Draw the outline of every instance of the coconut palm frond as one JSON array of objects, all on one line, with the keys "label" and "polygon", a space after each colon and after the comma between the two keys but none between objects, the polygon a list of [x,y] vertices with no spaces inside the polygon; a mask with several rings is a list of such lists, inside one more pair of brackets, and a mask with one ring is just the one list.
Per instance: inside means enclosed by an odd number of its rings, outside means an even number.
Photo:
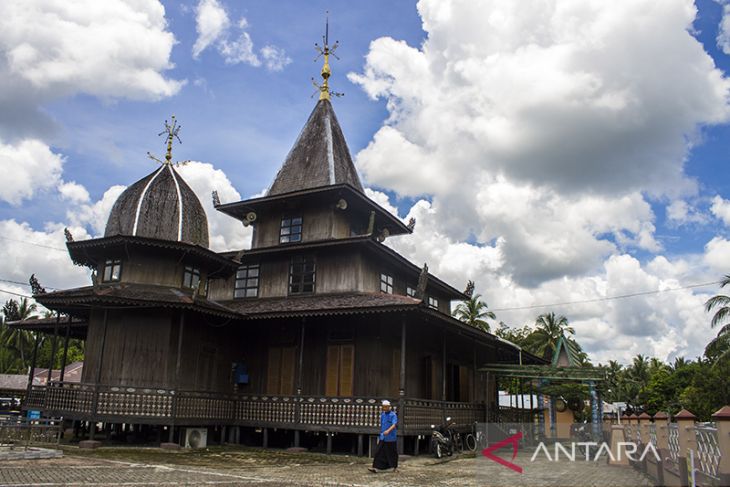
[{"label": "coconut palm frond", "polygon": [[716,308],[721,307],[725,307],[730,305],[730,296],[722,295],[717,295],[708,299],[705,303],[705,311],[709,312]]}]

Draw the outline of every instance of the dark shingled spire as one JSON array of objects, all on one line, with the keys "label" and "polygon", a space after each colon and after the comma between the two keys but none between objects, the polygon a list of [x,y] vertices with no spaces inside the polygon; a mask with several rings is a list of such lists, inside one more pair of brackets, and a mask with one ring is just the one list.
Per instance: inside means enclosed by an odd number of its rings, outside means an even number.
[{"label": "dark shingled spire", "polygon": [[209,242],[207,218],[204,210],[196,195],[175,170],[171,163],[163,163],[160,168],[130,186],[119,196],[112,209],[105,230],[105,236],[127,235],[177,241],[208,247]]},{"label": "dark shingled spire", "polygon": [[348,183],[362,193],[363,188],[353,163],[343,134],[329,99],[319,100],[284,163],[270,189],[267,195],[274,195],[338,184]]}]

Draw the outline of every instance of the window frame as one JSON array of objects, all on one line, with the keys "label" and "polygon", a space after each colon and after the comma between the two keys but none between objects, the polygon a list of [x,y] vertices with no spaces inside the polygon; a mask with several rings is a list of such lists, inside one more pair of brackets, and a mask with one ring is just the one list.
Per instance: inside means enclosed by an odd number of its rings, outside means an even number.
[{"label": "window frame", "polygon": [[416,288],[406,285],[406,294],[407,296],[412,298],[416,298],[417,290]]},{"label": "window frame", "polygon": [[[303,216],[284,216],[281,220],[280,225],[279,244],[298,243],[302,242],[303,232]],[[297,232],[291,231],[296,228],[298,228]],[[292,239],[292,236],[297,236],[297,239]]]},{"label": "window frame", "polygon": [[394,286],[394,280],[393,276],[388,274],[385,272],[380,272],[380,292],[387,294],[393,294]]},{"label": "window frame", "polygon": [[[291,258],[289,267],[288,286],[288,295],[296,296],[301,295],[311,295],[316,293],[316,260],[314,256],[298,255]],[[298,265],[306,266],[301,270],[303,271],[295,273],[295,266]],[[296,291],[292,290],[295,283],[301,288]],[[309,282],[304,278],[311,273],[311,282]],[[311,285],[311,290],[304,290],[304,286]],[[306,267],[309,263],[311,266],[311,271],[307,271]],[[297,283],[293,282],[297,276]]]},{"label": "window frame", "polygon": [[428,308],[438,310],[439,308],[439,299],[433,296],[428,296]]},{"label": "window frame", "polygon": [[[106,259],[103,266],[102,271],[101,281],[104,283],[116,282],[120,282],[122,273],[122,259],[113,258],[111,259]],[[114,270],[116,269],[117,273],[115,278]],[[107,279],[107,270],[109,270],[109,276]]]},{"label": "window frame", "polygon": [[[201,275],[200,268],[192,265],[185,265],[184,268],[182,287],[189,289],[197,290],[199,288],[201,280]],[[194,278],[197,278],[197,282],[193,285]],[[188,276],[190,276],[189,283],[188,282]]]},{"label": "window frame", "polygon": [[[251,264],[243,264],[238,267],[234,279],[234,288],[233,295],[234,299],[258,298],[259,293],[260,279],[261,275],[260,268],[260,263],[253,263]],[[238,274],[245,269],[246,275],[242,277]],[[256,283],[255,286],[250,285],[250,281],[255,279]],[[254,294],[249,295],[249,290],[254,290]],[[253,277],[250,273],[255,269],[255,274]],[[238,295],[238,291],[243,291],[243,295]],[[238,285],[243,282],[243,287]]]}]

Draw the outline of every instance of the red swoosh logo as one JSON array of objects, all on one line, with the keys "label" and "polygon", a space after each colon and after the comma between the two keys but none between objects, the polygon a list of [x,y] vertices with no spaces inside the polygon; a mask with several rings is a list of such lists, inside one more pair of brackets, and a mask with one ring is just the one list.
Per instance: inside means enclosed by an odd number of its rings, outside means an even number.
[{"label": "red swoosh logo", "polygon": [[513,449],[512,456],[512,460],[514,460],[517,454],[519,441],[523,438],[523,433],[520,432],[507,438],[486,448],[482,451],[482,455],[494,461],[519,473],[523,473],[523,469],[519,466],[513,463],[495,455],[492,453],[507,445],[511,444]]}]

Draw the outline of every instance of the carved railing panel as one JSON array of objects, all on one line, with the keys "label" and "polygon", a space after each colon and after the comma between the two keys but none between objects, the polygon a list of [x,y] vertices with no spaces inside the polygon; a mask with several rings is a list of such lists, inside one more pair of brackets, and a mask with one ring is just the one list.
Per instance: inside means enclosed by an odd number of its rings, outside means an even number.
[{"label": "carved railing panel", "polygon": [[175,417],[191,420],[208,420],[233,421],[235,417],[236,405],[236,396],[201,392],[192,392],[184,391],[177,394],[176,401]]},{"label": "carved railing panel", "polygon": [[25,404],[26,404],[28,408],[33,409],[33,408],[40,409],[44,407],[45,394],[46,386],[32,386],[26,398]]},{"label": "carved railing panel", "polygon": [[92,385],[72,383],[52,383],[46,390],[44,402],[44,409],[52,411],[70,411],[87,414],[92,412],[95,389]]},{"label": "carved railing panel", "polygon": [[444,404],[445,416],[452,418],[452,421],[458,425],[471,425],[476,422],[483,422],[485,417],[485,406],[481,404],[454,402],[447,402]]},{"label": "carved railing panel", "polygon": [[170,418],[172,414],[173,392],[162,389],[141,389],[129,387],[101,387],[98,393],[97,414],[112,416],[133,416],[149,418]]},{"label": "carved railing panel", "polygon": [[403,419],[405,430],[418,432],[430,430],[431,425],[441,425],[444,421],[444,415],[443,402],[440,401],[420,399],[405,399],[405,410]]},{"label": "carved railing panel", "polygon": [[303,396],[300,400],[300,416],[299,423],[303,425],[330,427],[361,428],[379,428],[381,406],[380,400],[372,398],[346,398],[311,396]]},{"label": "carved railing panel", "polygon": [[290,423],[294,423],[295,419],[297,396],[257,396],[238,396],[235,419],[239,421],[255,423],[267,423],[271,424]]}]

